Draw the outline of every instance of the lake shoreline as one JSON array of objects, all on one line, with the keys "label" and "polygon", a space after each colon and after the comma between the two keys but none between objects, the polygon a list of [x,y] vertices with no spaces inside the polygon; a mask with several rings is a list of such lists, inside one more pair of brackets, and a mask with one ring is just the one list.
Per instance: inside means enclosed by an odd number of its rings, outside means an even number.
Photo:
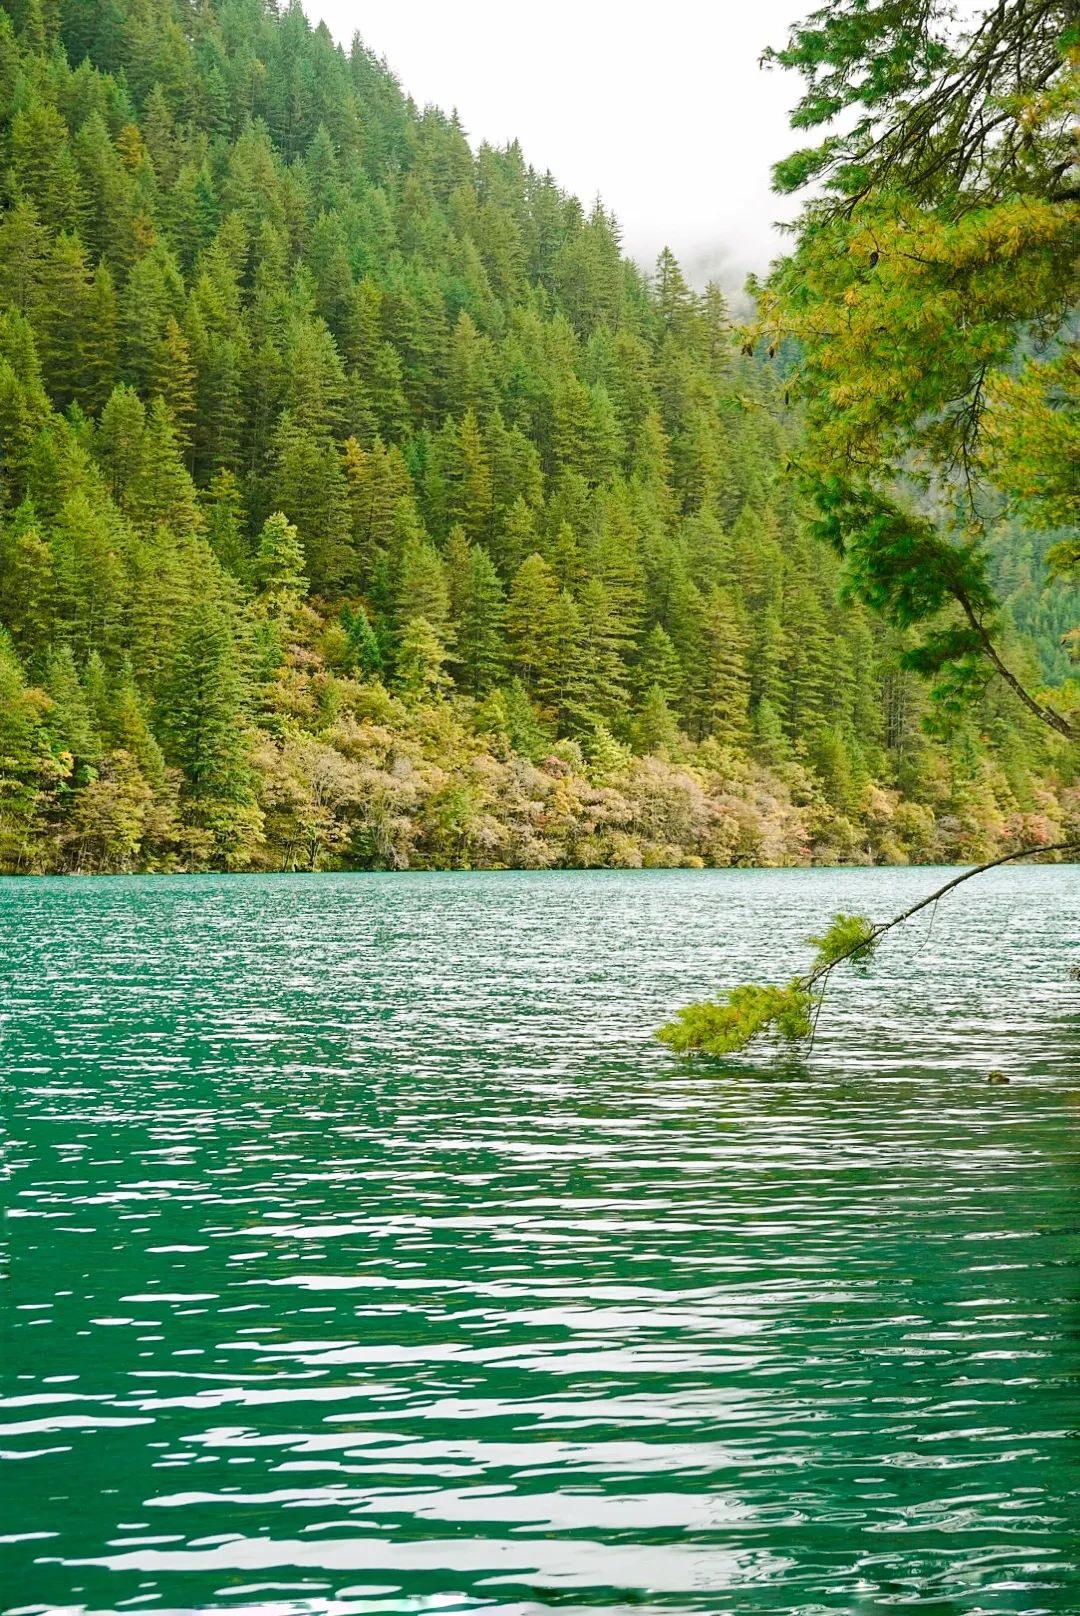
[{"label": "lake shoreline", "polygon": [[909,782],[841,772],[826,778],[796,758],[768,763],[709,742],[680,751],[633,755],[613,742],[608,755],[586,757],[578,743],[561,741],[534,759],[509,750],[497,757],[457,732],[452,746],[442,730],[410,738],[396,721],[387,728],[366,723],[348,734],[347,756],[328,742],[298,753],[295,744],[266,742],[257,749],[253,791],[240,798],[207,797],[189,789],[175,771],[166,769],[153,793],[106,761],[40,788],[0,797],[0,873],[126,873],[367,869],[707,868],[978,863],[1015,848],[1064,842],[1080,835],[1080,783],[1012,778],[998,766],[981,765],[972,779],[946,772],[916,791]]},{"label": "lake shoreline", "polygon": [[[273,868],[257,867],[243,869],[201,868],[64,869],[52,868],[17,871],[0,871],[0,886],[56,880],[125,880],[159,878],[171,881],[223,876],[240,881],[276,878],[337,876],[540,875],[547,876],[752,873],[873,871],[946,870],[969,868],[985,861],[982,853],[978,857],[934,858],[891,862],[868,860],[794,860],[783,863],[748,863],[707,864],[701,861],[664,864],[555,864],[546,866],[526,865],[405,865],[393,867],[346,865],[313,869],[297,866]],[[1016,861],[1018,868],[1080,866],[1080,860],[1046,856],[1035,850],[1028,859]],[[1007,845],[986,856],[987,860],[1008,851]]]}]

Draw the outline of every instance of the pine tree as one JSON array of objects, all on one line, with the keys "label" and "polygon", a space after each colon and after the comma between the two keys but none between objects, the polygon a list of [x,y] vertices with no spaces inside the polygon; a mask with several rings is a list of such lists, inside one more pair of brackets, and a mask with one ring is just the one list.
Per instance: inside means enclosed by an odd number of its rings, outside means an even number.
[{"label": "pine tree", "polygon": [[574,374],[570,373],[559,380],[553,391],[551,446],[552,469],[567,466],[576,466],[582,445],[588,441],[592,419],[592,400],[588,390]]},{"label": "pine tree", "polygon": [[727,300],[720,286],[711,280],[706,286],[700,305],[702,356],[713,379],[719,381],[727,372],[732,354],[731,329]]},{"label": "pine tree", "polygon": [[558,632],[557,609],[560,593],[556,576],[550,566],[534,552],[521,565],[515,573],[508,601],[506,617],[506,633],[513,669],[529,692],[536,693],[555,657]]},{"label": "pine tree", "polygon": [[[170,253],[159,243],[136,257],[121,287],[118,305],[118,333],[124,356],[123,380],[144,393],[149,388],[158,352],[158,346],[170,314],[183,306],[184,288],[177,264]],[[204,409],[209,401],[208,393],[200,402]]]},{"label": "pine tree", "polygon": [[512,750],[520,755],[534,760],[540,757],[550,746],[552,737],[521,681],[516,678],[500,691],[505,732]]},{"label": "pine tree", "polygon": [[553,537],[546,545],[546,558],[551,566],[561,587],[567,588],[573,593],[580,590],[588,576],[588,569],[576,537],[569,523],[561,521]]},{"label": "pine tree", "polygon": [[475,411],[474,417],[489,414],[495,399],[494,381],[495,355],[491,341],[480,333],[466,309],[461,310],[453,333],[449,351],[447,401],[451,413],[460,418]]},{"label": "pine tree", "polygon": [[103,262],[96,267],[87,298],[82,343],[84,398],[87,409],[96,414],[103,408],[117,382],[118,364],[117,300],[113,278],[107,264]]},{"label": "pine tree", "polygon": [[396,660],[398,686],[406,694],[417,700],[436,700],[450,688],[451,680],[444,667],[447,657],[447,648],[432,625],[424,616],[414,616],[408,620],[403,630]]},{"label": "pine tree", "polygon": [[678,745],[679,733],[676,720],[662,686],[654,683],[646,692],[633,726],[634,745],[637,751],[643,755],[672,753]]},{"label": "pine tree", "polygon": [[41,724],[48,707],[47,697],[27,685],[23,669],[6,632],[0,627],[0,865],[9,871],[33,867],[35,822],[44,789],[61,770],[47,767]]},{"label": "pine tree", "polygon": [[130,269],[135,250],[134,230],[135,190],[132,179],[112,141],[106,117],[100,109],[94,109],[79,128],[73,142],[73,152],[86,205],[81,232],[92,262],[107,257],[122,272]]},{"label": "pine tree", "polygon": [[449,420],[433,441],[425,472],[425,506],[432,529],[437,534],[447,533],[455,525],[460,525],[471,541],[483,538],[491,527],[493,492],[490,468],[476,417],[470,409],[459,424]]},{"label": "pine tree", "polygon": [[788,703],[785,717],[789,734],[805,736],[814,732],[830,715],[834,682],[833,644],[822,604],[811,588],[804,582],[800,582],[784,597],[782,630],[788,647]]},{"label": "pine tree", "polygon": [[274,470],[270,480],[271,500],[296,526],[306,555],[308,572],[313,587],[319,590],[339,588],[354,568],[354,555],[351,542],[347,485],[336,446],[296,424],[286,411],[275,434]]},{"label": "pine tree", "polygon": [[[483,425],[483,446],[491,476],[490,509],[484,542],[490,545],[500,526],[506,523],[512,508],[520,501],[531,511],[536,511],[543,502],[543,477],[537,448],[517,425],[508,425],[500,409],[494,408]],[[532,546],[527,546],[522,554],[528,554]]]},{"label": "pine tree", "polygon": [[[243,349],[236,337],[209,333],[199,327],[198,314],[190,312],[185,333],[195,362],[198,379],[194,435],[194,467],[200,481],[207,480],[220,470],[236,468],[239,462],[243,360]],[[147,359],[147,369],[152,364],[157,347],[156,340]]]},{"label": "pine tree", "polygon": [[535,515],[523,497],[519,494],[513,504],[503,517],[496,530],[491,549],[493,557],[503,577],[512,577],[528,555],[534,554],[537,534]]},{"label": "pine tree", "polygon": [[70,147],[66,124],[55,106],[32,98],[29,103],[15,110],[10,127],[10,167],[8,181],[12,194],[29,202],[45,228],[57,232],[78,230],[84,216],[85,204]]},{"label": "pine tree", "polygon": [[196,375],[189,347],[178,322],[173,315],[169,315],[153,358],[149,382],[151,393],[161,396],[169,410],[178,442],[185,454],[190,449],[195,413]]},{"label": "pine tree", "polygon": [[451,530],[442,551],[443,568],[447,589],[447,596],[450,616],[456,622],[461,616],[467,585],[470,546],[464,527],[457,523]]},{"label": "pine tree", "polygon": [[213,553],[224,569],[236,577],[244,577],[249,567],[249,555],[244,533],[245,513],[239,484],[233,472],[224,468],[211,481],[203,504],[206,539]]},{"label": "pine tree", "polygon": [[131,671],[130,663],[125,661],[109,691],[104,723],[105,730],[110,746],[125,752],[135,760],[141,773],[154,790],[161,790],[165,783],[165,762],[163,753],[147,722],[142,701]]},{"label": "pine tree", "polygon": [[417,522],[412,480],[400,450],[386,447],[378,436],[367,451],[353,438],[346,439],[342,453],[352,543],[361,577],[369,577],[378,552],[387,551],[394,543],[400,511],[405,510],[411,521]]},{"label": "pine tree", "polygon": [[127,384],[119,384],[112,392],[102,412],[97,435],[97,456],[107,477],[111,496],[122,508],[127,505],[129,492],[143,465],[146,424],[146,410],[136,390]]},{"label": "pine tree", "polygon": [[589,676],[581,611],[570,592],[564,589],[557,597],[550,618],[550,628],[544,648],[545,657],[537,677],[537,693],[542,705],[552,712],[561,730],[596,721],[590,706],[595,690]]},{"label": "pine tree", "polygon": [[644,613],[646,579],[639,552],[638,528],[625,488],[615,487],[605,495],[599,509],[600,531],[596,555],[596,570],[610,601],[612,634],[617,637],[623,662],[629,663],[633,658]]},{"label": "pine tree", "polygon": [[858,806],[859,786],[855,771],[852,766],[852,751],[849,743],[837,727],[823,727],[812,737],[809,752],[810,763],[823,783],[828,801],[842,813],[854,812]]},{"label": "pine tree", "polygon": [[764,703],[778,719],[789,710],[789,648],[779,614],[771,604],[756,618],[752,636],[750,662],[751,688],[751,702],[755,710]]},{"label": "pine tree", "polygon": [[395,596],[395,616],[402,627],[415,617],[422,618],[444,641],[448,636],[450,617],[450,601],[448,583],[443,562],[434,547],[419,535],[411,535],[402,546],[398,568],[398,578]]},{"label": "pine tree", "polygon": [[366,611],[362,605],[353,610],[346,605],[342,609],[342,624],[346,632],[346,645],[344,659],[346,670],[364,677],[370,677],[379,673],[384,663],[382,651]]},{"label": "pine tree", "polygon": [[89,706],[70,646],[62,645],[50,655],[45,671],[44,686],[51,703],[46,722],[46,728],[53,746],[59,752],[68,752],[73,760],[76,782],[85,777],[84,770],[100,761],[102,750],[101,739],[95,729]]},{"label": "pine tree", "polygon": [[640,658],[634,669],[634,685],[643,698],[655,688],[659,689],[666,702],[672,703],[677,697],[683,682],[683,671],[679,656],[669,634],[661,624],[655,624],[644,639]]},{"label": "pine tree", "polygon": [[252,569],[258,593],[271,615],[284,615],[301,600],[307,591],[303,549],[296,528],[279,510],[268,517],[260,532]]},{"label": "pine tree", "polygon": [[292,318],[287,325],[283,349],[285,364],[285,406],[295,427],[322,442],[334,437],[342,425],[342,410],[346,388],[344,371],[331,333],[320,320]]},{"label": "pine tree", "polygon": [[473,696],[480,696],[499,683],[505,664],[503,630],[506,608],[504,591],[490,556],[482,546],[474,545],[468,548],[466,565],[455,613],[455,661],[464,688]]},{"label": "pine tree", "polygon": [[755,752],[765,762],[774,766],[780,763],[788,756],[790,751],[779,713],[767,698],[762,698],[753,711],[753,739]]},{"label": "pine tree", "polygon": [[625,452],[624,438],[608,391],[601,382],[588,390],[588,415],[584,439],[578,449],[578,461],[589,481],[598,485],[607,483],[617,474]]},{"label": "pine tree", "polygon": [[669,248],[665,247],[658,256],[654,284],[654,300],[662,327],[668,336],[678,338],[686,335],[694,320],[696,301],[685,280],[676,259]]},{"label": "pine tree", "polygon": [[32,319],[39,311],[46,295],[48,237],[31,202],[17,199],[8,209],[0,222],[0,298],[3,304]]},{"label": "pine tree", "polygon": [[32,329],[25,319],[13,311],[0,314],[0,443],[5,494],[12,503],[17,503],[26,491],[32,448],[49,416],[48,398],[43,389]]},{"label": "pine tree", "polygon": [[713,736],[736,748],[745,744],[748,732],[749,690],[745,629],[737,602],[724,590],[716,588],[702,601],[699,609],[695,653],[687,668],[687,702],[690,721],[698,737]]},{"label": "pine tree", "polygon": [[68,641],[78,659],[86,659],[95,648],[106,654],[115,650],[121,633],[127,591],[122,559],[127,536],[115,512],[94,505],[83,491],[71,494],[52,527],[49,544],[56,587],[56,618],[60,634]]},{"label": "pine tree", "polygon": [[0,527],[0,622],[6,624],[11,640],[24,656],[35,657],[44,652],[52,629],[56,582],[51,551],[41,534],[33,507],[27,503],[16,512],[10,524]]},{"label": "pine tree", "polygon": [[137,442],[134,467],[121,498],[122,504],[136,526],[145,533],[163,525],[178,533],[194,532],[199,524],[195,487],[185,466],[172,415],[164,399],[158,395],[145,416],[145,426]]},{"label": "pine tree", "polygon": [[108,673],[100,653],[95,649],[88,658],[83,670],[81,682],[92,726],[98,735],[104,738],[107,728],[110,693]]},{"label": "pine tree", "polygon": [[340,218],[335,212],[324,212],[316,220],[308,247],[307,260],[314,281],[317,311],[334,335],[339,337],[347,327],[353,281],[348,255],[346,235]]},{"label": "pine tree", "polygon": [[409,436],[412,423],[411,413],[405,396],[401,361],[392,345],[384,341],[378,344],[371,358],[364,380],[375,416],[378,430],[388,444],[399,443]]},{"label": "pine tree", "polygon": [[251,770],[248,756],[245,716],[246,695],[242,668],[234,635],[226,613],[212,600],[194,605],[180,634],[163,695],[162,726],[171,760],[183,771],[186,791],[195,802],[249,803],[251,796]]},{"label": "pine tree", "polygon": [[583,585],[578,598],[581,623],[580,648],[583,689],[587,690],[589,703],[597,712],[613,717],[623,713],[628,705],[628,676],[622,653],[626,639],[616,619],[611,600],[600,577],[592,577]]},{"label": "pine tree", "polygon": [[91,286],[84,247],[76,234],[61,234],[54,240],[45,273],[46,303],[37,321],[40,331],[39,350],[44,376],[56,409],[65,409],[74,401],[87,402],[91,392],[88,383],[85,344],[90,311]]}]

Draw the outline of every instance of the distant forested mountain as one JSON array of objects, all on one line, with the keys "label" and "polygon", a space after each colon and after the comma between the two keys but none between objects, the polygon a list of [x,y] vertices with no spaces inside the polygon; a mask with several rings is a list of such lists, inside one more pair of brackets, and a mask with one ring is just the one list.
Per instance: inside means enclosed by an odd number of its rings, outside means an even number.
[{"label": "distant forested mountain", "polygon": [[[621,255],[617,225],[598,203],[587,211],[513,147],[473,151],[457,120],[415,105],[358,40],[346,53],[300,12],[250,0],[24,0],[0,10],[0,862],[6,871],[439,865],[656,864],[969,857],[1022,834],[1038,839],[1080,812],[1052,739],[996,688],[972,712],[932,714],[893,634],[838,598],[839,570],[805,534],[790,468],[800,436],[775,368],[734,341],[721,290],[691,291],[670,253],[646,276]],[[1040,559],[1003,544],[1022,667],[1054,677],[1053,622],[1042,618]]]}]

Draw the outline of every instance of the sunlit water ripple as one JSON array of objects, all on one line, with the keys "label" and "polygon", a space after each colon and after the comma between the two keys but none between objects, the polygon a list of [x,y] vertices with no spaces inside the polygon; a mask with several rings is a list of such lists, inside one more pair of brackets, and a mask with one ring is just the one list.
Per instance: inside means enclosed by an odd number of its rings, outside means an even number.
[{"label": "sunlit water ripple", "polygon": [[646,1614],[1080,1613],[1080,1109],[1080,991],[1066,976],[1080,958],[1080,869],[1022,869],[986,876],[904,930],[864,977],[836,983],[806,1065],[685,1066],[651,1042],[651,1029],[680,1003],[746,977],[783,978],[807,956],[801,940],[836,908],[887,916],[945,878],[927,870],[349,876],[8,882],[0,887],[0,1038],[6,1130],[8,1295],[2,1314],[0,1609],[7,1612],[228,1611],[240,1616],[370,1616],[370,1612]]}]

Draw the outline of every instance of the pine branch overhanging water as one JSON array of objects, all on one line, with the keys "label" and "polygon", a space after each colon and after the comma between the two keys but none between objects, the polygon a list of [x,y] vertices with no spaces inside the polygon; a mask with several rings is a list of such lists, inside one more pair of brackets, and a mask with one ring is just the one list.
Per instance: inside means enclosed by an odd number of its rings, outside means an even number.
[{"label": "pine branch overhanging water", "polygon": [[723,999],[692,1004],[678,1011],[674,1020],[660,1028],[656,1036],[678,1053],[720,1056],[743,1052],[754,1040],[770,1038],[785,1044],[813,1047],[818,1021],[831,975],[842,963],[868,963],[884,936],[938,902],[962,884],[1008,863],[1049,855],[1080,857],[1080,841],[1021,848],[966,870],[887,921],[875,923],[860,915],[837,913],[823,935],[807,939],[818,948],[810,970],[784,985],[742,984],[729,991]]}]

